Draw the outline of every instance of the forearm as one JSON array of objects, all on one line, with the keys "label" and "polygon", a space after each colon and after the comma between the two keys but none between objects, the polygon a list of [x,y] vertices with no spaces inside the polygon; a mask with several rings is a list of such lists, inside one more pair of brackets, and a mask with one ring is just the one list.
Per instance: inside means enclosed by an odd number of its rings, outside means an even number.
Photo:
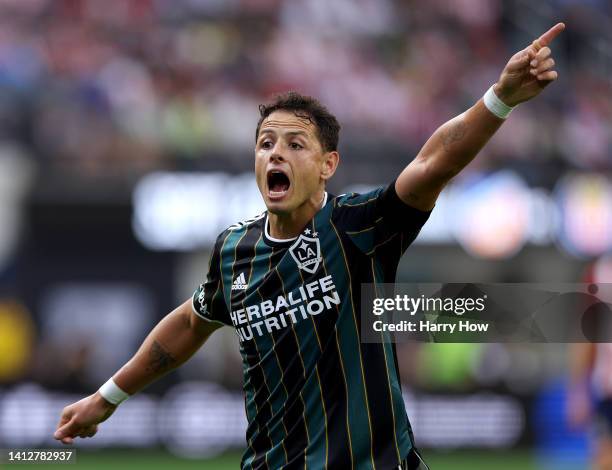
[{"label": "forearm", "polygon": [[421,210],[430,210],[434,205],[439,194],[450,179],[458,173],[475,158],[478,153],[505,121],[488,110],[481,99],[471,108],[440,126],[428,140],[419,152],[416,158],[403,170],[396,182],[396,190],[399,197],[406,203]]},{"label": "forearm", "polygon": [[501,126],[504,120],[496,116],[485,107],[482,98],[476,104],[463,113],[450,120],[438,128],[422,148],[417,157],[429,163],[431,170],[439,174],[440,178],[446,180],[458,173],[475,158],[479,152]]},{"label": "forearm", "polygon": [[136,393],[168,372],[176,368],[187,360],[199,349],[209,336],[218,326],[195,318],[191,311],[191,305],[189,300],[170,313],[159,322],[146,338],[137,353],[112,377],[116,384],[127,393],[132,394]]}]

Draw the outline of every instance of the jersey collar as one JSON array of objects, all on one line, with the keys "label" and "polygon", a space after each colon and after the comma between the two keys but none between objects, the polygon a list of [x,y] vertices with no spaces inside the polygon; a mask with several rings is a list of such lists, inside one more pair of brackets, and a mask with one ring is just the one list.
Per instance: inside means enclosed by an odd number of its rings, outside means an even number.
[{"label": "jersey collar", "polygon": [[[297,239],[298,237],[294,237],[290,238],[282,239],[272,237],[269,233],[269,225],[268,214],[266,210],[266,214],[264,222],[264,231],[263,236],[264,240],[269,246],[276,247],[282,247],[286,246]],[[325,191],[321,209],[327,204],[328,200],[328,193]]]}]

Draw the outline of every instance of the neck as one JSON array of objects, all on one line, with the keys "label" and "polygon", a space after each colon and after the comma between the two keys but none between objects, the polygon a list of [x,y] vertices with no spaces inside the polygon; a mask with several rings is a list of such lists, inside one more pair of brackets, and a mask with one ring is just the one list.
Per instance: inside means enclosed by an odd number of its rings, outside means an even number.
[{"label": "neck", "polygon": [[316,193],[308,200],[292,212],[285,214],[280,214],[268,213],[269,235],[274,238],[283,239],[288,239],[297,237],[304,227],[323,206],[325,191],[321,190]]}]

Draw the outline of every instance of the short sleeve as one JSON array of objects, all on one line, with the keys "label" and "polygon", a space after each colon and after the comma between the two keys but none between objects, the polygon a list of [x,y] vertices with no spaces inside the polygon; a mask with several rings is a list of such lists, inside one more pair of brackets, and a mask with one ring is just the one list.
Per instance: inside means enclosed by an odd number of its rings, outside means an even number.
[{"label": "short sleeve", "polygon": [[431,214],[431,211],[421,211],[406,204],[400,199],[395,190],[395,180],[386,187],[380,187],[367,193],[361,194],[352,193],[340,196],[336,199],[333,219],[338,229],[346,233],[359,249],[368,255],[374,254],[377,249],[398,236],[402,239],[401,245],[403,251],[412,243]]},{"label": "short sleeve", "polygon": [[209,261],[209,267],[205,282],[201,284],[195,291],[192,298],[192,306],[194,313],[205,320],[221,323],[228,326],[232,326],[224,298],[221,279],[220,252],[223,237],[219,236],[215,245]]}]

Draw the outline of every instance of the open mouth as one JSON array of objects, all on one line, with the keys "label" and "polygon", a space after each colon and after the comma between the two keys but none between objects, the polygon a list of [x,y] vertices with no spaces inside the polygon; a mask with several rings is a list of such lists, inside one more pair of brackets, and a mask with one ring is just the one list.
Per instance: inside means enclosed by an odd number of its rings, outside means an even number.
[{"label": "open mouth", "polygon": [[269,197],[272,199],[279,199],[285,196],[289,189],[291,184],[289,179],[287,175],[283,172],[279,170],[270,170],[267,174],[267,182],[269,193]]}]

